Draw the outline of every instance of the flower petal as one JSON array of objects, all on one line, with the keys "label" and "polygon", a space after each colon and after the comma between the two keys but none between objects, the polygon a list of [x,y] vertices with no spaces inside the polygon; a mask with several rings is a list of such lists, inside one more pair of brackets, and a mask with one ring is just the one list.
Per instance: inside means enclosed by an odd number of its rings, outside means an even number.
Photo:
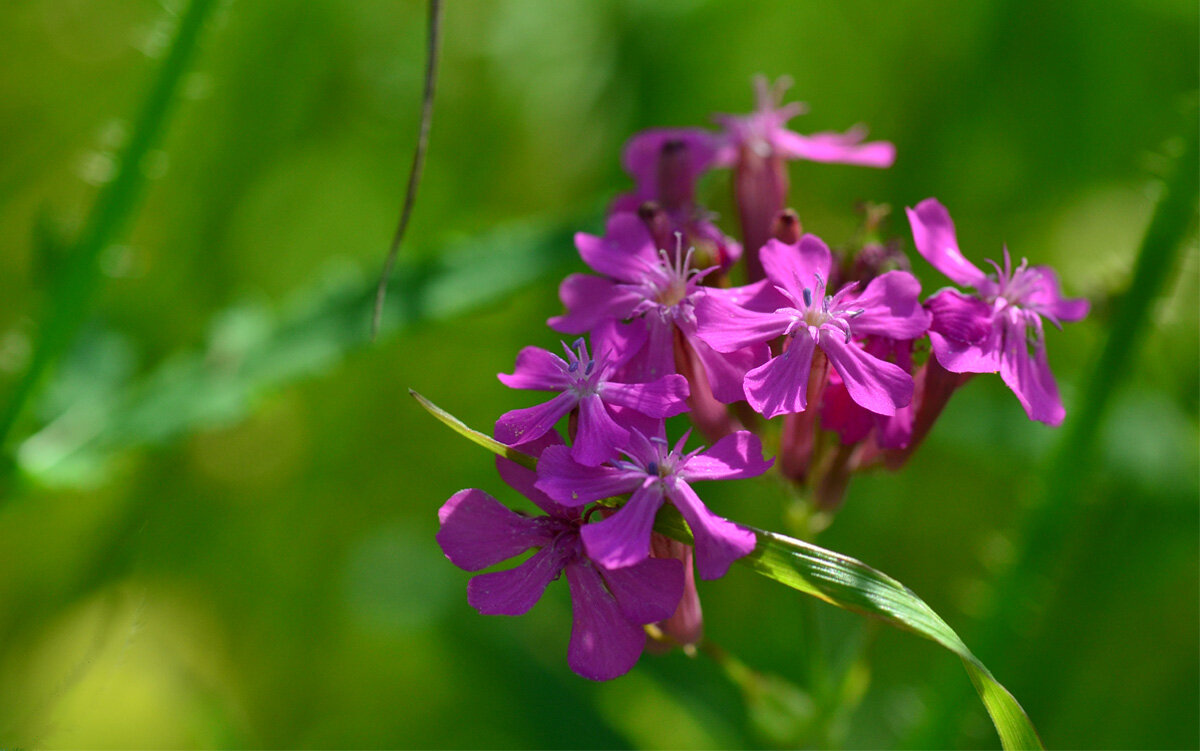
[{"label": "flower petal", "polygon": [[1000,369],[1001,353],[998,345],[1003,338],[998,334],[981,344],[966,343],[944,337],[936,332],[930,331],[929,336],[934,356],[943,369],[953,373],[995,373]]},{"label": "flower petal", "polygon": [[[580,514],[578,509],[561,506],[535,487],[537,476],[536,472],[505,458],[497,456],[495,462],[498,473],[503,481],[515,490],[528,498],[541,509],[551,516],[563,519],[577,520]],[[535,440],[516,444],[512,447],[535,458],[540,457],[547,447],[555,445],[559,446],[563,445],[563,440],[556,431],[551,430]]]},{"label": "flower petal", "polygon": [[1052,373],[1045,354],[1044,339],[1040,326],[1036,326],[1034,348],[1032,356],[1026,341],[1026,325],[1018,320],[1008,320],[1005,326],[1004,336],[1005,342],[1000,367],[1001,377],[1014,393],[1031,419],[1053,426],[1060,425],[1065,416],[1065,411]]},{"label": "flower petal", "polygon": [[584,274],[571,274],[560,285],[559,296],[568,312],[563,315],[550,318],[547,322],[550,327],[561,332],[579,334],[587,332],[606,320],[628,318],[641,300],[636,291],[601,277]]},{"label": "flower petal", "polygon": [[638,660],[645,645],[645,633],[642,627],[625,618],[612,594],[607,590],[596,567],[587,559],[578,559],[565,566],[572,599],[573,623],[568,652],[568,664],[575,673],[592,680],[610,680],[628,672]]},{"label": "flower petal", "polygon": [[545,349],[530,346],[522,349],[517,357],[513,374],[500,373],[497,377],[505,385],[515,389],[521,389],[551,391],[561,391],[569,386],[573,380],[564,372],[565,361]]},{"label": "flower petal", "polygon": [[688,344],[701,364],[713,395],[720,403],[729,404],[745,399],[744,386],[745,375],[751,370],[763,364],[770,358],[770,347],[764,342],[721,354],[694,335],[686,336]]},{"label": "flower petal", "polygon": [[686,401],[689,392],[686,378],[677,374],[671,374],[647,383],[622,383],[608,382],[603,385],[600,391],[600,397],[607,404],[622,406],[652,417],[671,417],[686,412],[688,408]]},{"label": "flower petal", "polygon": [[644,327],[645,335],[644,346],[633,355],[618,372],[621,381],[641,383],[653,381],[664,376],[677,373],[674,353],[675,325],[671,322],[662,320],[658,315],[652,313],[636,321],[631,325]]},{"label": "flower petal", "polygon": [[728,288],[700,287],[701,296],[718,298],[722,301],[752,311],[766,313],[771,313],[782,307],[787,307],[791,305],[790,301],[780,293],[768,279],[763,279],[745,286]]},{"label": "flower petal", "polygon": [[808,234],[802,236],[798,243],[792,246],[773,239],[767,242],[760,251],[760,259],[766,275],[773,283],[786,289],[797,300],[802,299],[804,289],[813,287],[817,275],[828,281],[832,261],[832,253],[826,244],[816,235]]},{"label": "flower petal", "polygon": [[1038,274],[1036,287],[1023,298],[1022,304],[1033,309],[1037,312],[1047,314],[1057,321],[1068,322],[1082,320],[1090,310],[1089,300],[1082,298],[1069,299],[1062,296],[1056,271],[1047,266],[1035,266],[1030,271]]},{"label": "flower petal", "polygon": [[925,306],[932,316],[930,330],[946,337],[960,342],[980,344],[992,334],[994,312],[993,307],[975,296],[967,295],[952,289],[943,289],[926,301]]},{"label": "flower petal", "polygon": [[987,280],[986,274],[964,257],[959,249],[955,227],[946,208],[933,197],[919,203],[915,209],[906,209],[912,229],[917,250],[931,265],[956,283],[967,286],[978,287]]},{"label": "flower petal", "polygon": [[806,136],[780,128],[773,136],[774,145],[786,158],[884,168],[890,167],[895,159],[895,146],[888,141],[862,142],[866,135],[865,129],[857,128],[845,133],[831,132],[820,132]]},{"label": "flower petal", "polygon": [[791,321],[791,316],[779,313],[751,311],[716,295],[706,294],[699,299],[695,309],[697,321],[697,336],[705,343],[718,352],[733,352],[746,347],[772,340],[784,332]]},{"label": "flower petal", "polygon": [[922,306],[919,299],[920,283],[912,274],[902,271],[888,271],[874,278],[861,293],[853,296],[845,303],[849,307],[859,307],[864,311],[849,322],[855,335],[877,335],[899,340],[919,338],[930,326],[931,316]]},{"label": "flower petal", "polygon": [[629,432],[617,424],[609,413],[599,395],[592,394],[581,399],[577,431],[574,443],[571,449],[571,456],[579,463],[590,466],[597,466],[610,459],[619,458],[618,448],[626,444],[629,438]]},{"label": "flower petal", "polygon": [[627,619],[638,624],[652,623],[668,619],[675,611],[684,591],[684,566],[681,561],[673,559],[649,558],[635,565],[616,569],[600,569],[600,573]]},{"label": "flower petal", "polygon": [[454,494],[438,511],[441,526],[436,536],[437,542],[449,560],[457,566],[468,571],[477,571],[515,556],[531,548],[547,544],[553,537],[553,529],[542,520],[524,517],[507,508],[485,492],[477,489],[466,489]]},{"label": "flower petal", "polygon": [[687,522],[695,540],[696,568],[700,578],[707,580],[717,579],[724,575],[733,561],[752,552],[757,542],[754,533],[714,514],[706,507],[687,482],[678,479],[668,491],[669,497]]},{"label": "flower petal", "polygon": [[820,346],[843,381],[852,399],[861,406],[875,413],[890,416],[899,408],[911,402],[914,388],[913,378],[900,367],[872,356],[855,344],[846,341],[840,332],[832,332],[826,329],[821,331]]},{"label": "flower petal", "polygon": [[578,404],[578,394],[573,391],[564,391],[545,403],[531,407],[513,410],[502,415],[498,420],[495,427],[496,439],[508,445],[529,442],[541,436],[554,427],[557,422]]},{"label": "flower petal", "polygon": [[645,346],[648,334],[643,320],[634,320],[626,323],[614,318],[600,322],[591,332],[591,339],[596,360],[605,360],[613,371],[608,380],[623,381],[620,372],[623,365]]},{"label": "flower petal", "polygon": [[723,437],[705,451],[687,460],[677,471],[677,475],[687,481],[708,480],[741,479],[761,475],[772,466],[773,460],[764,460],[762,445],[759,437],[748,431],[742,430]]},{"label": "flower petal", "polygon": [[[617,423],[631,432],[635,431],[639,432],[644,436],[665,435],[665,422],[663,417],[652,417],[633,409],[610,405],[609,412]],[[634,444],[635,440],[631,435],[630,444]],[[622,446],[621,449],[628,449],[628,446]]]},{"label": "flower petal", "polygon": [[612,515],[600,522],[584,525],[581,534],[588,557],[607,569],[615,569],[634,565],[648,558],[650,537],[657,511],[664,501],[661,486],[657,478],[647,478],[626,503]]},{"label": "flower petal", "polygon": [[557,545],[544,548],[513,569],[476,575],[468,583],[468,603],[483,615],[521,615],[528,611],[540,598],[549,582],[558,576],[567,560],[565,552]]},{"label": "flower petal", "polygon": [[784,352],[763,365],[748,372],[744,384],[747,401],[758,412],[769,419],[782,414],[797,413],[805,410],[807,402],[807,391],[812,358],[816,343],[806,332],[800,332],[789,340]]},{"label": "flower petal", "polygon": [[534,486],[556,501],[569,506],[578,506],[601,499],[622,495],[639,487],[646,477],[644,473],[607,466],[593,467],[582,465],[573,459],[568,448],[564,446],[551,446],[543,452],[538,464],[538,479]]},{"label": "flower petal", "polygon": [[647,265],[655,262],[657,253],[652,236],[638,215],[631,212],[623,212],[612,215],[608,220],[603,238],[581,232],[575,235],[575,243],[584,262],[598,272],[623,282],[639,282],[644,273]]}]

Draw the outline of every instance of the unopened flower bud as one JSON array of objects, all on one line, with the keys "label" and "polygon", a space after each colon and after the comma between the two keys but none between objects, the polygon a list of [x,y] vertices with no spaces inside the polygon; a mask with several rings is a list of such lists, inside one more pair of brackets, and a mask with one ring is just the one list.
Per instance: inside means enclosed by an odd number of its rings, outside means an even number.
[{"label": "unopened flower bud", "polygon": [[[902,467],[920,445],[944,409],[953,393],[972,377],[972,373],[952,373],[940,365],[935,356],[930,356],[923,368],[917,373],[915,381],[914,405],[916,410],[912,436],[907,446],[901,449],[894,449],[883,452],[886,466],[893,471]],[[863,456],[864,461],[873,457]]]},{"label": "unopened flower bud", "polygon": [[772,226],[772,237],[788,245],[794,245],[798,243],[803,233],[803,229],[797,213],[792,209],[786,209],[777,213]]},{"label": "unopened flower bud", "polygon": [[758,251],[772,236],[773,226],[776,216],[784,209],[789,185],[787,172],[783,158],[775,152],[763,153],[745,144],[740,150],[733,178],[734,196],[738,208],[742,229],[747,267],[747,280],[753,282],[762,279],[764,275]]},{"label": "unopened flower bud", "polygon": [[673,237],[671,220],[667,213],[659,203],[654,201],[648,201],[641,204],[638,209],[638,215],[649,231],[657,249],[670,249],[675,247],[676,243]]},{"label": "unopened flower bud", "polygon": [[885,244],[877,243],[867,243],[853,257],[845,274],[845,282],[858,281],[865,284],[884,272],[898,270],[911,272],[911,265],[897,242],[893,240]]},{"label": "unopened flower bud", "polygon": [[797,484],[804,484],[808,477],[819,416],[818,408],[829,379],[829,362],[823,351],[817,349],[813,354],[811,368],[808,375],[807,392],[807,402],[811,407],[801,412],[787,414],[784,419],[779,456],[781,473]]},{"label": "unopened flower bud", "polygon": [[673,615],[669,618],[656,624],[664,639],[646,642],[648,651],[658,653],[666,652],[673,646],[689,647],[698,643],[703,637],[703,614],[694,576],[693,550],[691,546],[656,533],[651,535],[651,557],[680,560],[684,565],[684,587],[683,594]]},{"label": "unopened flower bud", "polygon": [[664,142],[661,148],[658,164],[658,176],[659,198],[666,210],[671,211],[692,206],[694,202],[695,171],[692,165],[692,155],[685,141],[681,139],[671,139]]}]

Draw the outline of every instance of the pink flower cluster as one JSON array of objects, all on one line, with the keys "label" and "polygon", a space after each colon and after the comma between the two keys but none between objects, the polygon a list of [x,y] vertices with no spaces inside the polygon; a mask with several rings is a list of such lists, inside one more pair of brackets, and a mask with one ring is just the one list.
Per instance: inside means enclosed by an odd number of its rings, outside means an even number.
[{"label": "pink flower cluster", "polygon": [[[972,373],[999,372],[1032,419],[1056,425],[1064,412],[1045,354],[1043,318],[1055,325],[1087,315],[1087,301],[1064,299],[1051,269],[1005,260],[990,276],[961,255],[949,213],[933,198],[907,211],[917,250],[932,266],[971,292],[946,287],[925,300],[898,247],[866,242],[835,253],[819,236],[802,233],[797,214],[786,208],[789,159],[888,167],[895,157],[891,143],[865,142],[862,130],[803,136],[785,126],[803,107],[780,102],[785,86],[759,81],[758,110],[746,116],[719,116],[720,130],[659,128],[632,138],[622,160],[636,187],[614,201],[602,236],[579,233],[575,245],[592,274],[571,274],[559,288],[566,311],[548,324],[575,340],[559,355],[533,346],[520,351],[513,373],[498,376],[506,386],[552,393],[547,402],[502,414],[496,425],[496,439],[539,458],[536,473],[500,459],[500,476],[545,512],[533,518],[513,512],[479,489],[461,490],[441,507],[439,542],[450,561],[469,571],[479,571],[530,550],[537,552],[515,567],[473,577],[467,599],[480,613],[518,615],[533,607],[548,583],[566,571],[575,616],[567,660],[575,672],[598,681],[625,673],[638,660],[649,632],[665,643],[692,644],[701,637],[700,607],[693,575],[715,580],[755,548],[756,534],[710,511],[692,486],[694,482],[755,477],[770,469],[759,435],[777,431],[781,472],[827,510],[838,506],[851,473],[881,463],[898,467],[923,438],[956,388]],[[712,170],[728,168],[741,223],[741,243],[725,234],[696,199],[698,180]],[[695,544],[683,545],[653,532],[657,512],[670,503],[688,523]],[[690,430],[671,443],[667,419],[686,414],[711,445],[708,449],[687,447]],[[872,230],[882,215],[876,211],[867,219]]]}]

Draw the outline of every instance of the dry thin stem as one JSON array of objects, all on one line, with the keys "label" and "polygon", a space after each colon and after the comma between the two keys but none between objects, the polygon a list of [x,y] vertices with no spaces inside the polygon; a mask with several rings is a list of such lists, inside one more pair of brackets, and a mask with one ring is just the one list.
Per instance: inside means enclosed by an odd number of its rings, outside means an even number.
[{"label": "dry thin stem", "polygon": [[428,31],[424,86],[419,133],[410,171],[401,214],[378,283],[371,326],[371,339],[376,339],[379,331],[388,280],[391,274],[412,213],[423,167],[432,115],[437,70],[441,14],[441,0],[429,0]]}]

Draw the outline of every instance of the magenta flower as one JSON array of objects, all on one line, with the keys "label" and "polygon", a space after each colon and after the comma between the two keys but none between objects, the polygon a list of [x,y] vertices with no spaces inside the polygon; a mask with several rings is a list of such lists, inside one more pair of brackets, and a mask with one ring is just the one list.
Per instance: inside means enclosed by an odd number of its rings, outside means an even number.
[{"label": "magenta flower", "polygon": [[[648,230],[635,214],[623,213],[609,217],[604,238],[580,232],[575,238],[581,257],[592,268],[608,278],[574,273],[560,285],[560,296],[568,313],[548,320],[551,328],[575,335],[604,326],[623,342],[619,357],[627,361],[626,370],[633,381],[651,381],[675,372],[676,331],[701,361],[714,396],[725,404],[743,399],[742,380],[747,370],[766,359],[766,346],[739,348],[722,355],[696,337],[695,301],[701,293],[700,281],[716,267],[700,270],[692,267],[692,251],[671,253],[656,248]],[[628,326],[614,325],[627,319],[633,322]]]},{"label": "magenta flower", "polygon": [[[481,490],[468,488],[453,495],[439,510],[438,543],[452,563],[468,571],[478,571],[535,548],[537,552],[515,568],[476,575],[468,582],[468,602],[483,615],[521,615],[538,602],[548,583],[566,572],[572,600],[573,622],[567,661],[573,671],[591,680],[608,680],[626,673],[637,661],[647,640],[642,625],[665,620],[674,613],[682,595],[684,567],[679,560],[651,558],[629,567],[613,570],[604,569],[586,554],[580,536],[586,517],[581,508],[559,506],[534,487],[534,473],[506,460],[496,462],[503,479],[547,513],[543,516],[527,517],[512,511]],[[556,443],[557,434],[548,434],[534,446]]]},{"label": "magenta flower", "polygon": [[669,210],[694,203],[695,183],[713,164],[718,142],[714,133],[698,128],[660,128],[640,132],[629,140],[622,155],[622,165],[635,182],[635,190],[615,198],[612,209],[614,213],[636,211],[645,201],[657,201]]},{"label": "magenta flower", "polygon": [[617,196],[609,213],[639,212],[658,248],[673,247],[675,232],[682,233],[687,245],[695,248],[699,266],[706,268],[712,264],[727,270],[741,255],[741,245],[722,232],[713,222],[713,216],[698,205],[695,198],[697,180],[712,164],[717,142],[716,134],[699,129],[654,129],[637,134],[627,143],[622,162],[635,181],[635,191]]},{"label": "magenta flower", "polygon": [[635,190],[614,198],[610,214],[635,210],[645,224],[657,247],[673,247],[675,233],[683,234],[686,245],[696,248],[697,263],[704,268],[714,265],[726,270],[742,256],[742,247],[713,224],[713,215],[696,203],[696,181],[712,165],[716,147],[716,134],[694,128],[662,128],[640,133],[630,139],[623,160],[626,172],[635,177]]},{"label": "magenta flower", "polygon": [[538,347],[526,347],[519,353],[513,374],[498,374],[499,381],[512,388],[561,392],[551,400],[538,406],[510,411],[502,416],[496,424],[496,439],[511,445],[535,440],[551,429],[559,419],[574,409],[579,409],[578,425],[571,452],[576,461],[593,466],[617,456],[616,446],[626,443],[630,433],[614,419],[611,406],[625,407],[655,418],[674,416],[687,411],[688,384],[683,376],[670,374],[648,383],[622,383],[612,379],[617,365],[601,347],[593,360],[582,337],[575,341],[572,349],[562,344],[567,356],[566,360]]},{"label": "magenta flower", "polygon": [[767,279],[748,288],[740,305],[727,296],[711,295],[701,300],[697,307],[700,337],[718,351],[732,350],[786,336],[783,353],[747,373],[744,392],[752,407],[768,418],[806,410],[807,390],[814,353],[819,347],[842,380],[852,400],[874,413],[891,416],[912,400],[913,378],[901,368],[868,353],[853,340],[873,335],[897,339],[913,339],[925,332],[931,318],[918,302],[919,282],[907,272],[892,271],[879,275],[860,291],[857,284],[846,285],[832,295],[826,295],[826,283],[832,263],[832,254],[823,241],[813,235],[804,235],[795,246],[771,240],[762,249],[760,255]]},{"label": "magenta flower", "polygon": [[925,304],[934,316],[929,332],[934,354],[942,367],[953,373],[999,372],[1031,419],[1058,426],[1066,414],[1046,357],[1042,317],[1061,329],[1061,321],[1077,321],[1088,315],[1088,300],[1063,298],[1056,273],[1047,266],[1029,266],[1025,259],[1014,269],[1008,250],[1004,248],[1004,268],[988,259],[996,274],[986,274],[963,256],[958,246],[955,227],[946,208],[932,197],[907,210],[917,250],[937,269],[958,284],[974,288],[977,294],[972,297],[947,288],[934,296]]},{"label": "magenta flower", "polygon": [[716,119],[726,130],[713,158],[716,166],[731,166],[738,161],[740,152],[745,149],[762,158],[777,156],[790,160],[799,159],[877,167],[890,167],[895,158],[895,147],[889,142],[863,142],[867,131],[859,126],[845,133],[824,132],[803,136],[784,127],[790,119],[807,111],[806,106],[798,102],[782,105],[782,97],[791,84],[790,78],[781,78],[772,86],[763,75],[755,78],[757,110],[749,115],[720,115]]},{"label": "magenta flower", "polygon": [[583,528],[582,537],[588,556],[610,570],[639,565],[649,556],[651,532],[658,509],[668,500],[678,509],[690,527],[695,540],[696,568],[703,580],[723,577],[731,562],[751,552],[755,546],[755,534],[710,512],[688,483],[693,481],[748,478],[764,473],[773,463],[763,459],[759,438],[744,430],[722,438],[706,451],[683,452],[687,434],[672,448],[662,436],[648,438],[636,429],[631,432],[631,441],[621,451],[628,458],[592,468],[574,461],[565,447],[547,447],[539,462],[537,488],[561,503],[572,506],[631,493],[630,499],[612,516]]}]

